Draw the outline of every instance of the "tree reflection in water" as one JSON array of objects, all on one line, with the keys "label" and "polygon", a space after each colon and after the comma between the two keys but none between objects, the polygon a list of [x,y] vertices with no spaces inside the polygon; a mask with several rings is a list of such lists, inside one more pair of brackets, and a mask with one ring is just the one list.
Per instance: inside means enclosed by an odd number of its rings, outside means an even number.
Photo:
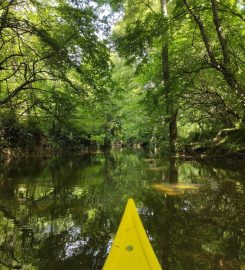
[{"label": "tree reflection in water", "polygon": [[[194,162],[182,162],[175,160],[163,160],[147,157],[145,153],[140,151],[113,151],[108,153],[88,154],[82,156],[64,157],[48,160],[22,160],[11,163],[2,168],[0,178],[0,269],[89,269],[101,269],[109,249],[113,235],[116,231],[126,202],[129,197],[135,198],[142,220],[164,270],[244,269],[244,250],[244,177],[245,173],[243,164],[201,164]],[[154,185],[165,185],[165,190],[155,190]],[[166,187],[179,191],[175,194],[166,192]]]}]

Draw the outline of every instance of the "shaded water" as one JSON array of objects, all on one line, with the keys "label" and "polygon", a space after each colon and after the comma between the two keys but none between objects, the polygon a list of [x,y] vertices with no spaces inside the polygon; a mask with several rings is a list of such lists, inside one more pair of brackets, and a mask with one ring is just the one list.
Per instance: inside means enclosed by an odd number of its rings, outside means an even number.
[{"label": "shaded water", "polygon": [[0,269],[51,270],[62,269],[100,270],[108,253],[112,238],[118,227],[127,199],[132,196],[135,200],[143,223],[159,260],[164,270],[213,270],[218,269],[245,270],[245,262],[244,229],[245,225],[244,205],[245,165],[230,161],[224,165],[224,161],[202,165],[196,162],[186,162],[155,159],[140,151],[118,151],[106,153],[98,153],[69,157],[64,156],[49,160],[24,159],[7,164],[0,169]]}]

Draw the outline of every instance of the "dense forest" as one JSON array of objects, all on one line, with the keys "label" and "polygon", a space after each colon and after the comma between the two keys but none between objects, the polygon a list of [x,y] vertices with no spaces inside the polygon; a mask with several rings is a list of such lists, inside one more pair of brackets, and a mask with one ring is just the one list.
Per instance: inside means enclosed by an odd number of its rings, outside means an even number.
[{"label": "dense forest", "polygon": [[243,1],[235,0],[136,0],[94,0],[2,0],[0,4],[0,151],[5,154],[11,149],[41,149],[46,152],[55,149],[63,149],[82,150],[91,146],[133,145],[144,146],[163,152],[189,154],[195,153],[204,155],[214,153],[221,155],[236,153],[241,155],[245,153],[245,92],[244,69],[245,65],[244,22],[245,7]]}]

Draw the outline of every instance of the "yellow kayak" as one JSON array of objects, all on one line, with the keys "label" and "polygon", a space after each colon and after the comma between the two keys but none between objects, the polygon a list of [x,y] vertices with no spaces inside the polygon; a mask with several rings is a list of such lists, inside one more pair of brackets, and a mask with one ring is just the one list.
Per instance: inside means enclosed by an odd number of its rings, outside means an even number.
[{"label": "yellow kayak", "polygon": [[110,251],[102,270],[160,270],[162,269],[158,261],[150,243],[147,236],[139,216],[133,199],[129,199],[127,203],[126,208],[114,240]]}]

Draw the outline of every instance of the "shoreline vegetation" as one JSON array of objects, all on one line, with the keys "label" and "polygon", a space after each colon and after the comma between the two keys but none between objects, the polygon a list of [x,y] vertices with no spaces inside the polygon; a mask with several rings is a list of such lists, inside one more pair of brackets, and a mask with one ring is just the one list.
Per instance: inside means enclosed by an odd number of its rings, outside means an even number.
[{"label": "shoreline vegetation", "polygon": [[163,149],[158,149],[144,142],[128,144],[117,141],[109,145],[100,145],[95,141],[84,140],[83,142],[74,141],[70,140],[69,143],[63,143],[63,145],[52,144],[52,142],[45,141],[43,140],[40,144],[40,140],[32,142],[29,146],[17,146],[13,147],[9,146],[1,146],[0,151],[0,162],[25,157],[32,157],[49,158],[64,153],[75,155],[93,152],[107,151],[111,149],[125,149],[129,148],[134,149],[139,149],[147,151],[155,156],[168,156],[168,157],[182,160],[199,160],[226,159],[245,159],[245,146],[244,141],[245,131],[240,129],[227,129],[219,132],[219,133],[212,141],[204,143],[198,142],[194,142],[187,145],[181,145],[174,156],[169,154],[169,151],[163,151]]}]

